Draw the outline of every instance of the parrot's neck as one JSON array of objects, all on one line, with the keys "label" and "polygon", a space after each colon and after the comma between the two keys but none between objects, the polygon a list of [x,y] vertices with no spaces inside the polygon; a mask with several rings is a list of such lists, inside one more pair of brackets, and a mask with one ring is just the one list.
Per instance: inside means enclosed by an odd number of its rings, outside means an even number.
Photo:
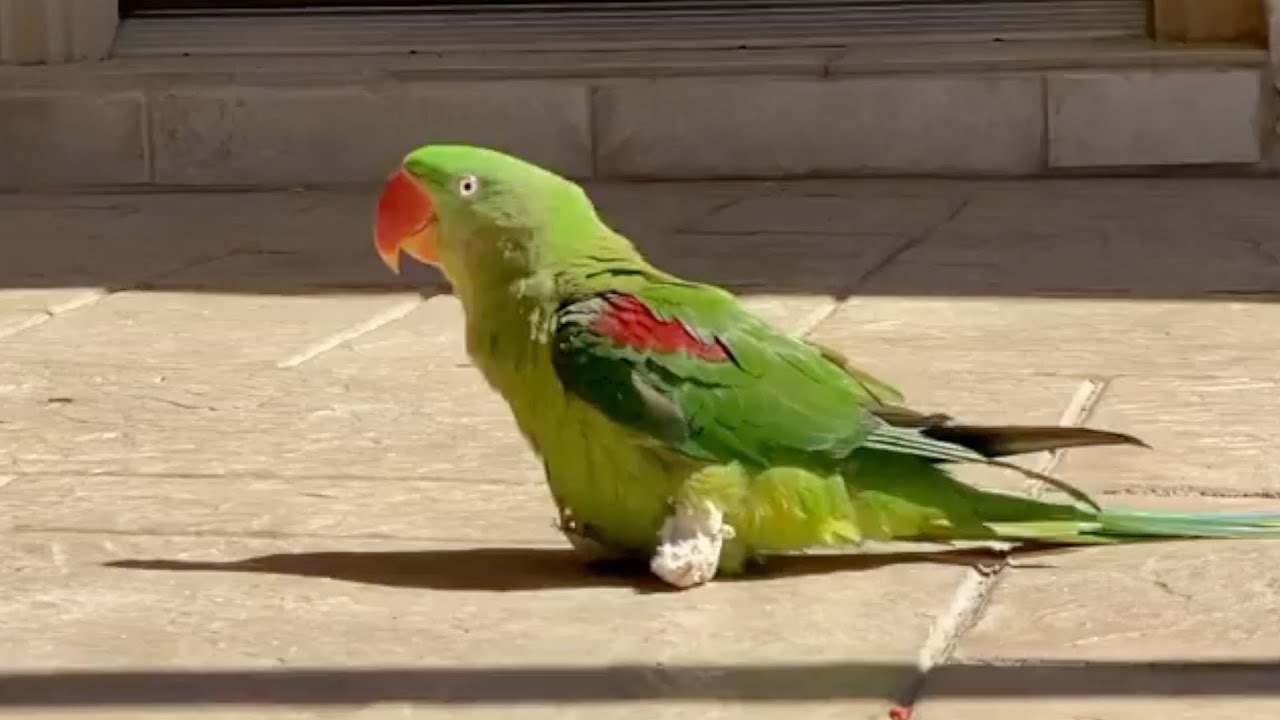
[{"label": "parrot's neck", "polygon": [[[492,253],[486,262],[470,265],[455,288],[465,310],[467,351],[478,370],[507,403],[522,435],[543,461],[548,487],[560,511],[585,524],[607,530],[609,539],[620,547],[644,548],[653,543],[664,518],[671,489],[664,480],[673,465],[633,438],[632,431],[617,424],[585,402],[577,401],[563,386],[553,362],[554,315],[564,301],[610,290],[626,291],[657,272],[620,236],[571,236],[561,234],[560,245],[534,244],[541,252],[532,262],[522,263],[510,253]],[[468,242],[471,248],[500,248],[503,239],[490,237],[491,243]]]},{"label": "parrot's neck", "polygon": [[[466,342],[468,354],[491,386],[509,403],[519,425],[536,447],[534,428],[555,420],[544,416],[551,408],[563,406],[562,392],[551,361],[551,345],[555,312],[564,300],[614,288],[614,276],[633,277],[635,272],[654,271],[627,241],[597,222],[558,229],[557,241],[528,244],[540,249],[536,258],[517,258],[508,252],[502,257],[477,258],[453,287],[463,306],[466,322]],[[500,238],[488,243],[470,243],[470,247],[502,247]]]},{"label": "parrot's neck", "polygon": [[594,214],[549,224],[536,235],[522,237],[499,235],[474,239],[464,246],[477,249],[476,254],[457,258],[464,270],[451,279],[466,313],[468,351],[477,362],[515,371],[532,360],[526,354],[535,349],[544,348],[550,340],[554,312],[564,300],[606,290],[616,290],[610,278],[648,272],[657,273],[627,239],[609,229]]},{"label": "parrot's neck", "polygon": [[456,258],[454,272],[448,273],[456,295],[462,304],[465,316],[467,353],[490,385],[504,396],[519,418],[518,396],[529,384],[527,377],[543,372],[542,365],[550,363],[546,345],[549,340],[551,316],[555,309],[554,282],[515,250],[528,244],[495,235],[472,238],[465,246],[476,250],[476,254]]}]

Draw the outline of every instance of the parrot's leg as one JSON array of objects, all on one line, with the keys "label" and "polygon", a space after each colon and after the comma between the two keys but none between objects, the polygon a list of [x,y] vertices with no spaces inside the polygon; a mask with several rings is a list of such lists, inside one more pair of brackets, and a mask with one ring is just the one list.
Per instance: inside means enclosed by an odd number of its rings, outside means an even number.
[{"label": "parrot's leg", "polygon": [[580,524],[573,516],[572,510],[560,504],[556,527],[568,540],[578,555],[587,563],[603,562],[622,559],[626,555],[624,551],[607,545],[593,537],[590,527]]},{"label": "parrot's leg", "polygon": [[724,522],[724,512],[713,503],[704,499],[677,502],[672,513],[665,521],[659,533],[660,543],[650,561],[650,570],[665,582],[680,589],[686,589],[707,583],[714,578],[721,559],[725,541],[734,537],[734,529]]}]

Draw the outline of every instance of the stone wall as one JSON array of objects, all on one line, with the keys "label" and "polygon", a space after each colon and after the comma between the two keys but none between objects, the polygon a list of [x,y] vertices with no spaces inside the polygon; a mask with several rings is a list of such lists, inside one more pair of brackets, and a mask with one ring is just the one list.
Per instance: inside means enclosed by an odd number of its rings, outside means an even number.
[{"label": "stone wall", "polygon": [[[107,57],[116,25],[114,0],[0,0],[0,64],[45,66],[0,68],[0,187],[153,185],[269,187],[377,182],[406,149],[426,142],[466,142],[501,147],[578,178],[720,178],[884,175],[1030,175],[1214,165],[1252,174],[1259,168],[1280,171],[1276,78],[1280,78],[1280,50],[1252,44],[1006,43],[932,44],[926,48],[785,49],[743,52],[535,53],[516,56],[439,57],[175,58],[59,64]],[[1253,2],[1252,24],[1233,20],[1224,29],[1263,26],[1260,0],[1232,0],[1235,7]],[[1280,0],[1267,0],[1273,37],[1280,37]],[[1167,0],[1162,7],[1185,9],[1205,0]],[[1200,20],[1183,27],[1211,27]]]}]

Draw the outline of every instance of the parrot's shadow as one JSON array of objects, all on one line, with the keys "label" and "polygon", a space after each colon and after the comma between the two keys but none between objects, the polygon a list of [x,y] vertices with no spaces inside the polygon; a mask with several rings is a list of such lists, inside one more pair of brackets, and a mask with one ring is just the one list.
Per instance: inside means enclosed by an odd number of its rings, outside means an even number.
[{"label": "parrot's shadow", "polygon": [[[555,589],[613,587],[631,587],[643,593],[669,590],[652,576],[643,561],[617,560],[586,562],[570,548],[487,548],[407,551],[278,553],[225,562],[154,559],[125,559],[104,564],[108,567],[138,570],[256,573],[324,578],[390,587],[458,591],[522,592]],[[902,564],[942,564],[980,567],[1008,556],[988,550],[954,549],[934,552],[890,552],[777,556],[728,582],[747,582],[812,575],[869,571]],[[1036,566],[1017,563],[1020,568]]]}]

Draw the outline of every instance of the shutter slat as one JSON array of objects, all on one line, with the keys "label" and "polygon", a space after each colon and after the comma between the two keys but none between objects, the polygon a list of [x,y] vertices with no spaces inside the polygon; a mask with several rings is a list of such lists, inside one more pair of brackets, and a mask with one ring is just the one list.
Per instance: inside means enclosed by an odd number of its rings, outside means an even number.
[{"label": "shutter slat", "polygon": [[406,8],[349,7],[345,8],[252,10],[234,9],[145,13],[124,20],[117,41],[116,56],[334,53],[431,52],[458,50],[705,48],[724,47],[830,46],[875,40],[1064,38],[1142,37],[1146,31],[1146,0],[824,0],[780,2],[776,0],[657,0],[642,2],[615,1],[598,3],[564,2],[466,4],[457,2]]}]

